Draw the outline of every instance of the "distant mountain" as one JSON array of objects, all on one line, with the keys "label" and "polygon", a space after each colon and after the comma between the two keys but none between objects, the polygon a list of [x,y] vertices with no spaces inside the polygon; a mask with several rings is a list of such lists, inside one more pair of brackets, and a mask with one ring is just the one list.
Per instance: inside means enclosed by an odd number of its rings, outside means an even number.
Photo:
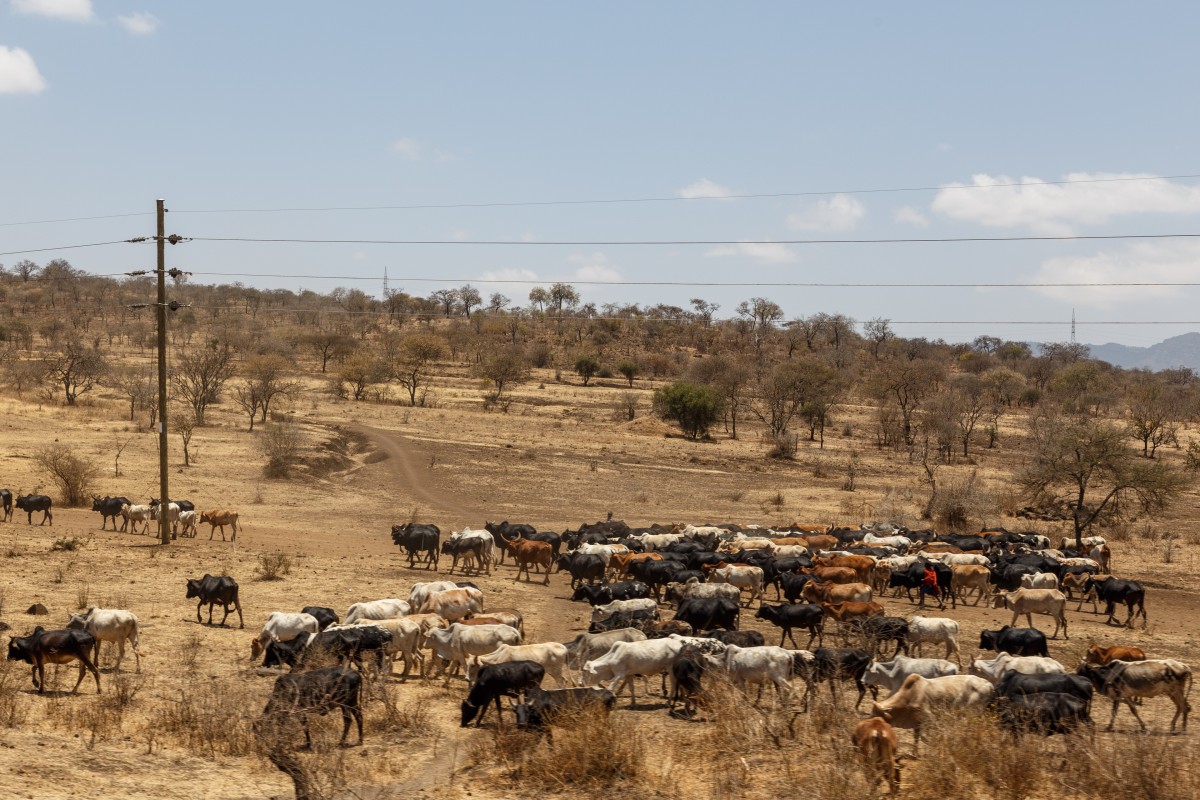
[{"label": "distant mountain", "polygon": [[1192,332],[1167,339],[1157,344],[1147,347],[1138,347],[1111,343],[1100,345],[1087,345],[1091,357],[1124,368],[1147,368],[1153,370],[1158,370],[1185,366],[1200,372],[1200,333]]}]

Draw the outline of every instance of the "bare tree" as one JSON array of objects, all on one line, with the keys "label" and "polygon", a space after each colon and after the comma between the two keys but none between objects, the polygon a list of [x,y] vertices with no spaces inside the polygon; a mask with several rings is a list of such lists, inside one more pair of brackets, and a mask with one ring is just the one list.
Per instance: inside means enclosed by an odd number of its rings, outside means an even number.
[{"label": "bare tree", "polygon": [[187,351],[177,358],[174,368],[173,382],[177,397],[193,409],[195,427],[203,427],[208,406],[218,401],[224,385],[235,373],[232,350],[227,343],[213,340],[204,347]]},{"label": "bare tree", "polygon": [[119,438],[114,437],[115,452],[114,461],[114,477],[120,477],[122,473],[119,467],[119,461],[123,452],[134,439],[134,437],[130,437],[122,443]]},{"label": "bare tree", "polygon": [[342,333],[331,331],[321,331],[304,336],[301,342],[314,352],[321,360],[321,372],[325,373],[330,360],[339,360],[351,354],[357,345],[353,338]]},{"label": "bare tree", "polygon": [[443,341],[432,333],[419,333],[404,338],[399,344],[391,360],[390,369],[391,376],[401,384],[409,394],[410,406],[416,406],[418,392],[429,383],[433,363],[444,355]]},{"label": "bare tree", "polygon": [[1142,456],[1154,459],[1158,448],[1164,444],[1177,443],[1178,420],[1182,417],[1183,405],[1181,393],[1177,387],[1171,386],[1151,374],[1138,373],[1126,392],[1129,430],[1132,436],[1143,444]]},{"label": "bare tree", "polygon": [[129,420],[133,422],[137,411],[152,408],[157,412],[157,386],[156,369],[126,368],[112,371],[106,379],[106,384],[119,391],[129,400]]},{"label": "bare tree", "polygon": [[290,396],[299,390],[299,384],[285,378],[288,362],[279,355],[266,355],[248,359],[242,366],[244,383],[234,387],[235,401],[239,408],[249,415],[249,429],[253,431],[256,412],[261,414],[261,422],[265,423],[272,403],[278,398]]},{"label": "bare tree", "polygon": [[171,417],[171,426],[180,436],[182,441],[185,467],[190,466],[190,445],[197,423],[194,411],[190,410],[178,412]]},{"label": "bare tree", "polygon": [[482,297],[480,292],[468,283],[457,290],[458,300],[462,304],[464,316],[470,316],[473,309],[482,305]]},{"label": "bare tree", "polygon": [[36,451],[33,456],[34,463],[48,473],[61,491],[63,504],[69,506],[79,506],[91,501],[92,488],[99,475],[99,468],[93,461],[76,453],[73,448],[65,444],[54,442]]},{"label": "bare tree", "polygon": [[345,360],[337,375],[337,383],[340,391],[345,392],[347,388],[351,397],[357,401],[363,400],[371,387],[385,381],[388,375],[387,365],[381,358],[365,351],[361,351]]},{"label": "bare tree", "polygon": [[108,366],[101,352],[96,348],[85,344],[77,336],[60,340],[54,352],[45,356],[42,360],[47,378],[55,384],[62,387],[67,405],[75,405],[79,395],[89,392],[106,374]]}]

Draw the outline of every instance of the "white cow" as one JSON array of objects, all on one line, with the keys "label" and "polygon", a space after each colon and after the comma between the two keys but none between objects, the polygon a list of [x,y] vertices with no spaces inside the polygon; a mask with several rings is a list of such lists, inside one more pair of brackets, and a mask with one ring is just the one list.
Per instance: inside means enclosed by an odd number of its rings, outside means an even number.
[{"label": "white cow", "polygon": [[603,656],[618,642],[644,641],[648,638],[644,632],[635,628],[621,628],[615,630],[593,633],[586,633],[580,634],[573,640],[565,644],[568,651],[569,663],[572,669],[579,669],[587,662]]},{"label": "white cow", "polygon": [[1059,584],[1058,577],[1052,573],[1039,572],[1035,573],[1021,575],[1021,587],[1032,589],[1059,589]]},{"label": "white cow", "polygon": [[119,671],[121,661],[124,656],[124,644],[128,639],[135,655],[136,671],[140,672],[140,653],[138,647],[139,620],[133,613],[126,610],[114,609],[91,608],[81,615],[72,614],[66,628],[84,630],[95,638],[93,662],[99,664],[100,641],[109,641],[117,644],[118,654],[115,668]]},{"label": "white cow", "polygon": [[554,678],[559,686],[576,685],[573,677],[568,670],[564,676],[564,669],[567,665],[568,653],[566,645],[559,642],[545,642],[536,644],[514,645],[502,644],[490,653],[477,657],[476,661],[480,665],[490,665],[514,661],[532,661],[541,665],[545,670],[545,674]]},{"label": "white cow", "polygon": [[961,664],[961,659],[957,639],[959,631],[959,625],[955,620],[948,618],[914,616],[909,619],[907,640],[909,644],[913,646],[913,654],[919,657],[922,653],[923,644],[944,644],[946,648],[945,659],[953,657],[955,661]]},{"label": "white cow", "polygon": [[121,531],[124,532],[128,530],[133,533],[137,533],[137,522],[143,523],[143,528],[142,533],[148,532],[149,523],[152,519],[153,510],[151,506],[142,504],[133,505],[125,504],[121,508],[121,513],[123,520]]},{"label": "white cow", "polygon": [[493,652],[502,644],[516,645],[520,643],[520,632],[508,625],[477,625],[473,626],[455,623],[445,630],[435,629],[429,630],[426,635],[426,643],[435,656],[435,664],[440,660],[443,664],[438,664],[439,668],[443,668],[447,665],[460,667],[465,670],[468,682],[472,676],[470,657],[483,655]]},{"label": "white cow", "polygon": [[959,667],[952,662],[943,659],[927,658],[915,658],[899,655],[889,662],[874,662],[869,665],[863,676],[863,681],[866,685],[883,688],[890,693],[894,692],[902,685],[909,675],[920,675],[925,678],[945,677],[959,674]]},{"label": "white cow", "polygon": [[970,675],[957,675],[928,679],[916,674],[910,674],[899,689],[887,699],[873,703],[872,716],[880,717],[899,728],[909,728],[914,730],[914,751],[919,747],[921,728],[930,713],[984,708],[992,698],[995,688],[985,679]]},{"label": "white cow", "polygon": [[712,583],[726,583],[738,587],[740,591],[749,590],[750,596],[746,603],[747,606],[756,599],[761,600],[764,586],[764,571],[758,566],[734,564],[707,571],[708,581]]},{"label": "white cow", "polygon": [[1014,612],[1010,625],[1015,626],[1020,615],[1025,615],[1027,619],[1027,627],[1033,628],[1031,614],[1038,614],[1052,616],[1057,624],[1051,638],[1056,638],[1061,626],[1065,639],[1069,639],[1065,614],[1067,596],[1057,589],[1036,589],[1022,588],[1012,592],[999,592],[994,597],[994,608],[1009,608]]},{"label": "white cow", "polygon": [[455,582],[447,580],[440,581],[415,583],[410,590],[408,601],[411,607],[419,613],[425,613],[428,599],[431,595],[439,592],[459,588]]},{"label": "white cow", "polygon": [[869,546],[882,547],[890,547],[899,550],[906,550],[911,546],[913,542],[910,538],[898,535],[886,536],[877,536],[871,533],[866,533],[862,539],[863,543]]},{"label": "white cow", "polygon": [[194,510],[186,510],[179,513],[178,517],[179,533],[187,537],[195,537],[197,533],[197,512]]},{"label": "white cow", "polygon": [[791,688],[789,680],[793,665],[793,652],[777,646],[758,646],[744,648],[729,644],[726,650],[723,667],[732,682],[744,692],[748,684],[756,684],[759,688],[755,703],[761,699],[762,687],[769,683],[774,685],[781,703],[786,702],[790,696]]},{"label": "white cow", "polygon": [[969,674],[986,679],[994,685],[999,683],[1008,672],[1016,672],[1024,674],[1065,674],[1066,670],[1062,664],[1053,658],[1040,656],[1014,656],[1008,653],[1003,653],[991,661],[978,659],[972,661]]},{"label": "white cow", "polygon": [[591,621],[595,623],[604,621],[618,613],[631,613],[644,610],[654,610],[658,607],[656,601],[652,598],[637,598],[628,600],[617,600],[610,603],[593,607]]},{"label": "white cow", "polygon": [[616,642],[605,655],[587,662],[583,666],[584,685],[592,687],[598,686],[607,681],[611,690],[618,696],[625,686],[629,685],[632,706],[636,701],[633,677],[638,676],[649,677],[670,671],[672,665],[685,646],[681,641],[668,638],[630,642]]},{"label": "white cow", "polygon": [[269,614],[263,628],[256,638],[251,643],[251,658],[256,659],[272,641],[283,642],[291,641],[301,634],[306,632],[316,636],[320,631],[319,621],[311,614],[274,611]]},{"label": "white cow", "polygon": [[396,598],[387,598],[377,600],[353,603],[349,608],[345,616],[343,624],[351,625],[361,620],[378,620],[402,617],[410,613],[411,607],[407,601]]},{"label": "white cow", "polygon": [[422,611],[436,613],[450,622],[454,622],[474,614],[480,614],[483,610],[483,592],[473,587],[463,587],[441,591],[429,596]]}]

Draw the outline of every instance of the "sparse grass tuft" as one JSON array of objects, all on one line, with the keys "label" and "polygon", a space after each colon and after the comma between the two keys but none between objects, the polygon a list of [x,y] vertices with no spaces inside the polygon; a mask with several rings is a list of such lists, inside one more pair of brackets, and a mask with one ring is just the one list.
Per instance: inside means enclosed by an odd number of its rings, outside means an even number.
[{"label": "sparse grass tuft", "polygon": [[268,554],[261,554],[258,558],[259,566],[255,569],[259,579],[265,581],[282,580],[284,576],[290,575],[293,564],[291,557],[287,554],[282,552]]}]

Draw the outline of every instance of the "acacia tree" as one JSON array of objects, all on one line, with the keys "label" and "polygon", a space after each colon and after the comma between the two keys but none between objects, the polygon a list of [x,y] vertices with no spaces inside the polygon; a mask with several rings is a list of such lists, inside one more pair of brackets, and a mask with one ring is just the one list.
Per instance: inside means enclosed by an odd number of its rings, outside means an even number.
[{"label": "acacia tree", "polygon": [[1151,375],[1139,374],[1126,393],[1126,401],[1128,409],[1128,424],[1131,435],[1142,443],[1142,455],[1147,458],[1154,458],[1159,447],[1166,443],[1177,442],[1178,419],[1182,416],[1183,405],[1180,391]]},{"label": "acacia tree", "polygon": [[723,412],[728,423],[727,428],[732,439],[737,439],[737,424],[739,416],[750,402],[752,375],[750,368],[735,358],[724,354],[716,354],[694,363],[687,373],[692,381],[712,388],[718,392],[723,402]]},{"label": "acacia tree", "polygon": [[428,383],[433,362],[442,357],[444,352],[442,340],[433,334],[423,333],[409,336],[402,340],[394,353],[390,367],[391,376],[401,384],[409,394],[410,406],[417,406],[417,392]]},{"label": "acacia tree", "polygon": [[1127,445],[1126,432],[1119,427],[1089,416],[1039,416],[1030,421],[1034,449],[1033,460],[1017,476],[1018,485],[1036,500],[1051,498],[1067,499],[1072,509],[1072,518],[1077,547],[1082,547],[1083,533],[1099,520],[1113,513],[1127,500],[1137,501],[1145,510],[1161,509],[1178,496],[1189,483],[1185,477],[1162,461],[1142,459]]},{"label": "acacia tree", "polygon": [[61,341],[53,352],[44,357],[42,361],[47,378],[57,386],[63,387],[66,405],[75,405],[79,395],[89,392],[106,374],[108,366],[101,352],[96,348],[86,345],[78,338],[72,337]]},{"label": "acacia tree", "polygon": [[601,366],[599,361],[594,356],[586,355],[577,359],[574,365],[575,372],[580,375],[584,386],[588,386],[591,379],[599,371]]},{"label": "acacia tree", "polygon": [[457,290],[457,296],[460,303],[462,303],[464,316],[470,316],[473,308],[476,308],[482,305],[482,297],[480,292],[468,283]]},{"label": "acacia tree", "polygon": [[222,389],[235,372],[232,349],[228,343],[212,340],[204,347],[187,351],[177,358],[174,368],[173,382],[178,398],[192,408],[196,427],[202,427],[205,423],[205,413],[209,405],[219,400]]},{"label": "acacia tree", "polygon": [[302,343],[314,352],[321,360],[321,372],[325,374],[329,361],[334,360],[339,360],[351,354],[357,345],[355,340],[351,337],[339,332],[329,331],[319,331],[303,337]]},{"label": "acacia tree", "polygon": [[495,388],[489,399],[496,401],[500,399],[506,387],[525,379],[529,371],[528,359],[519,347],[508,346],[499,349],[484,359],[475,370],[476,374],[490,382]]}]

